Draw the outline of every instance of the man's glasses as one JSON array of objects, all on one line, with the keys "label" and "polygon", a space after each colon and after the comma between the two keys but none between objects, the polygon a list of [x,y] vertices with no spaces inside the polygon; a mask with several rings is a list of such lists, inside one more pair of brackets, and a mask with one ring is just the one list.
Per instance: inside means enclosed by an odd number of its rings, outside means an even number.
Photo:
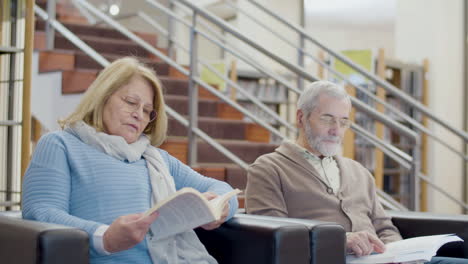
[{"label": "man's glasses", "polygon": [[338,120],[338,123],[341,128],[349,128],[351,124],[351,120],[350,120],[346,118],[340,118],[340,119],[330,115],[323,115],[319,117],[319,119],[322,124],[330,127],[336,124]]},{"label": "man's glasses", "polygon": [[[130,113],[139,111],[141,105],[141,101],[139,99],[129,96],[123,96],[125,97],[121,97],[121,98],[124,103],[124,108]],[[152,108],[148,106],[143,106],[143,119],[148,122],[151,122],[155,120],[157,116],[157,112]]]}]

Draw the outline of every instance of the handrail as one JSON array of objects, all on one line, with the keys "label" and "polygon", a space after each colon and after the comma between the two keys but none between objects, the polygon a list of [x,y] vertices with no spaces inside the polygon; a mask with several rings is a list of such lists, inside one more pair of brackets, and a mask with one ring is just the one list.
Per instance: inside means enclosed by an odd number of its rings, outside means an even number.
[{"label": "handrail", "polygon": [[468,204],[465,203],[459,200],[449,193],[440,187],[431,179],[422,173],[420,172],[416,175],[421,179],[422,179],[432,187],[437,190],[443,194],[448,198],[462,207],[466,210],[468,210]]},{"label": "handrail", "polygon": [[[176,0],[187,6],[206,19],[237,38],[241,40],[283,66],[294,72],[303,78],[310,81],[316,81],[318,79],[299,67],[283,59],[256,43],[222,20],[194,4],[190,1],[184,0]],[[360,109],[379,121],[384,123],[388,126],[398,130],[415,142],[417,141],[417,135],[397,122],[388,118],[383,114],[353,99],[353,105],[359,107]],[[153,0],[145,0],[149,3],[154,2]]]},{"label": "handrail", "polygon": [[[279,115],[250,93],[248,92],[238,84],[234,82],[216,69],[208,63],[203,60],[199,58],[198,60],[200,64],[206,67],[218,77],[224,81],[230,86],[234,88],[238,91],[244,96],[271,116],[280,124],[284,126],[294,133],[298,130],[292,125],[279,116]],[[158,29],[159,27],[158,23],[152,19],[143,12],[137,12],[140,14],[145,16],[145,20],[149,25],[153,26]],[[188,53],[190,51],[175,40],[173,40],[173,43],[185,52]],[[169,37],[167,32],[161,32],[165,38]]]},{"label": "handrail", "polygon": [[[286,43],[311,59],[337,76],[342,80],[356,88],[368,96],[377,103],[381,104],[388,110],[394,113],[399,117],[427,135],[466,161],[468,161],[468,155],[466,155],[462,152],[451,146],[442,139],[441,139],[413,118],[412,117],[389,104],[372,93],[362,86],[354,84],[350,79],[350,78],[332,68],[330,65],[316,58],[306,50],[298,46],[275,31],[256,18],[249,14],[244,10],[236,6],[227,0],[225,4],[240,12]],[[248,0],[268,14],[281,21],[285,25],[295,30],[295,27],[291,27],[293,24],[287,21],[275,13],[255,1]]]},{"label": "handrail", "polygon": [[49,15],[43,10],[35,4],[34,9],[35,13],[44,20],[48,20],[51,26],[52,26],[71,42],[78,47],[83,51],[89,56],[96,60],[100,65],[104,67],[108,64],[107,60],[88,45],[80,39],[73,33],[65,27],[59,22],[54,18],[49,19]]},{"label": "handrail", "polygon": [[[292,86],[285,80],[284,80],[279,76],[269,71],[264,67],[258,63],[251,59],[247,55],[240,51],[236,51],[234,48],[228,47],[231,45],[227,45],[209,36],[209,35],[202,31],[195,29],[198,33],[218,46],[223,47],[227,51],[250,65],[260,72],[268,76],[277,82],[283,85],[293,92],[298,93],[302,92],[296,88]],[[173,12],[157,2],[152,0],[146,0],[146,2],[157,8],[173,18],[177,20],[184,25],[188,27],[192,27],[189,23],[180,18]],[[213,34],[219,39],[219,35],[213,31]]]},{"label": "handrail", "polygon": [[[361,67],[345,57],[332,51],[316,41],[300,28],[287,21],[253,0],[248,0],[267,13],[294,30],[300,34],[301,39],[308,39],[318,46],[360,73],[372,81],[377,85],[382,87],[390,93],[395,95],[403,101],[408,103],[417,110],[443,126],[466,141],[466,137],[467,133],[452,127],[448,124],[434,116],[426,107],[411,97],[385,81],[366,71]],[[274,31],[255,18],[254,18],[244,11],[228,2],[226,4],[247,16],[261,26],[265,28],[271,33],[297,49],[301,56],[307,55],[315,61],[332,72],[346,82],[363,92],[376,102],[384,106],[386,109],[391,111],[417,129],[435,140],[462,158],[467,162],[468,156],[457,150],[441,139],[413,118],[372,94],[362,87],[351,82],[352,81],[333,69],[324,62],[318,60],[313,56],[304,50],[302,46],[297,46]],[[233,33],[229,27],[224,27],[223,22],[217,18],[206,17],[209,12],[204,13],[196,6],[184,0],[175,0],[193,9],[194,13],[203,15],[208,20],[229,33],[263,53],[263,50],[257,48],[253,42],[249,42],[242,38],[238,37],[237,32]],[[412,149],[416,158],[412,160],[411,171],[414,176],[410,180],[411,191],[418,193],[419,154],[418,143],[419,145],[419,136],[414,132],[408,137],[416,136],[414,147]],[[353,106],[357,107],[368,106],[356,99],[352,98]],[[416,194],[411,201],[417,209],[418,199]],[[288,68],[297,74],[300,78],[308,79],[294,69]],[[408,135],[405,131],[399,130],[399,134]],[[281,64],[274,56],[272,59]],[[393,126],[383,122],[386,126]]]},{"label": "handrail", "polygon": [[398,202],[392,197],[383,191],[377,188],[376,191],[380,199],[381,203],[389,208],[389,209],[394,210],[405,211],[409,211],[409,209],[400,203]]},{"label": "handrail", "polygon": [[319,47],[324,50],[350,67],[386,90],[404,101],[436,122],[460,137],[466,142],[468,141],[468,133],[459,129],[455,128],[434,114],[424,105],[391,84],[375,75],[367,71],[359,65],[355,63],[345,56],[334,51],[310,36],[310,35],[301,28],[288,21],[254,0],[247,0],[262,10],[298,33],[302,36],[309,40]]},{"label": "handrail", "polygon": [[[103,20],[110,25],[123,34],[156,56],[160,58],[181,73],[189,77],[189,71],[182,67],[171,59],[139,37],[99,10],[90,4],[85,0],[75,0],[76,2],[81,4],[96,16]],[[237,103],[232,101],[226,96],[219,91],[207,84],[199,78],[195,76],[194,80],[196,83],[206,89],[219,98],[230,105],[268,130],[273,134],[281,138],[285,137],[269,124],[259,119],[253,114]]]},{"label": "handrail", "polygon": [[[419,123],[411,117],[377,97],[366,89],[358,85],[353,84],[349,79],[342,74],[336,71],[322,61],[317,60],[318,63],[327,68],[342,79],[357,88],[375,101],[383,105],[390,110],[409,123],[425,133],[429,136],[457,154],[466,160],[468,160],[468,156],[466,156],[462,153],[458,151],[439,138],[433,133]],[[177,16],[169,10],[165,9],[166,8],[159,4],[154,4],[156,7],[166,13],[168,15]],[[216,42],[214,40],[210,39],[213,42],[219,46],[223,47],[224,43]],[[190,26],[178,17],[174,17],[187,26]],[[175,2],[177,6],[181,7],[186,8],[179,3]],[[306,55],[312,56],[312,55],[303,50]],[[214,34],[216,34],[214,30],[210,30]],[[409,136],[412,137],[416,135],[414,134]],[[219,38],[218,34],[215,36]],[[404,128],[404,126],[399,126]],[[292,45],[292,43],[288,42]]]},{"label": "handrail", "polygon": [[373,145],[380,148],[382,152],[383,152],[391,158],[400,164],[404,169],[410,170],[413,159],[404,153],[396,151],[390,144],[370,133],[360,126],[354,123],[351,126],[351,127],[355,133],[362,136],[362,137]]},{"label": "handrail", "polygon": [[21,121],[7,120],[4,120],[0,121],[0,126],[18,126],[22,125],[22,122]]},{"label": "handrail", "polygon": [[[228,43],[223,43],[224,36],[212,29],[210,25],[209,25],[202,20],[201,19],[200,24],[208,30],[217,40],[214,39],[203,31],[196,31],[201,35],[215,44],[220,47],[223,47],[225,51],[227,51],[256,69],[258,71],[266,75],[273,80],[280,84],[284,86],[289,90],[297,94],[303,92],[290,84],[279,75],[267,70],[264,66],[252,59],[245,53],[240,50],[237,50]],[[146,1],[172,17],[177,19],[178,21],[187,26],[190,27],[190,25],[181,19],[177,17],[177,15],[159,3],[155,1]],[[181,4],[177,2],[172,2],[176,5],[185,9],[188,9]]]},{"label": "handrail", "polygon": [[[399,158],[397,154],[402,154],[400,153],[395,154],[395,152],[391,152],[392,149],[388,147],[388,144],[384,142],[379,139],[374,139],[373,143],[377,141],[379,145],[385,148],[385,152],[392,156],[398,161],[403,163],[403,166],[409,170],[413,167],[407,162],[406,162],[401,158]],[[358,108],[363,109],[364,112],[370,112],[371,116],[375,116],[379,117],[385,123],[390,123],[393,121],[383,116],[378,116],[380,113],[368,108],[369,107],[359,102],[355,102]],[[397,123],[397,128],[402,134],[407,136],[413,140],[417,143],[418,139],[416,133],[401,125]],[[404,210],[408,210],[390,197],[388,195],[385,199],[389,199],[390,202],[386,202],[391,205],[393,204],[395,209],[395,203],[399,209]],[[222,43],[217,46],[224,47]],[[146,2],[154,2],[149,0]]]},{"label": "handrail", "polygon": [[[412,131],[391,119],[369,107],[361,102],[357,100],[353,101],[353,105],[357,108],[373,117],[375,119],[380,121],[388,126],[398,130],[401,134],[406,136],[417,144],[418,144],[418,136]],[[116,22],[106,16],[101,18],[122,33],[139,44],[152,53],[161,58],[174,68],[183,74],[188,75],[188,71],[176,64],[171,60],[166,57],[166,61],[165,59],[165,55],[155,49],[129,31],[122,27]],[[200,85],[231,105],[232,106],[246,115],[250,117],[249,112],[245,113],[231,104],[229,98],[227,98],[217,90],[203,82],[199,78],[195,77],[193,81]],[[315,77],[302,70],[302,69],[293,65],[294,66],[291,70],[305,79],[309,80],[313,80]],[[196,8],[192,4],[191,9],[196,11],[197,14],[203,16],[208,20],[222,28],[226,25],[221,23],[221,26],[212,20],[204,15],[204,12]],[[267,56],[271,58],[280,64],[286,67],[292,66],[287,63],[285,65],[282,59],[271,55],[269,52],[263,53]],[[203,136],[203,132],[197,128],[193,128],[194,133],[198,135],[210,144],[209,140],[213,140],[207,135]],[[385,153],[393,158],[398,156],[399,153],[385,145]],[[380,139],[371,137],[366,139],[370,139],[371,143],[383,145]],[[82,4],[97,16],[96,11],[86,6],[87,2],[84,0],[75,0]],[[250,40],[246,41],[244,39],[237,37],[240,39],[249,44],[253,47],[262,52],[262,48],[258,49],[253,42],[249,43]],[[239,160],[234,162],[238,164],[244,169],[248,166],[245,164],[239,164]],[[184,0],[177,0],[184,3],[191,5],[191,4]],[[405,166],[404,160],[399,160],[403,163],[403,167],[407,168],[409,166]],[[229,158],[232,160],[238,157],[234,156]],[[184,124],[183,121],[177,120],[180,122],[187,126],[187,123]],[[202,35],[203,34],[200,30],[196,31]],[[237,36],[228,30],[227,31],[235,36]],[[172,115],[169,111],[173,110],[169,108],[168,113]],[[181,118],[186,121],[183,117],[179,116]],[[151,0],[147,0],[147,2],[151,2]],[[279,137],[283,137],[280,133]],[[171,64],[172,61],[175,65]],[[101,12],[98,9],[97,12]],[[113,23],[109,23],[110,20]],[[213,72],[217,72],[215,69]],[[178,114],[174,112],[173,114]],[[354,128],[355,131],[358,131]]]},{"label": "handrail", "polygon": [[[67,29],[59,22],[54,19],[51,19],[51,25],[61,33],[65,33],[64,36],[75,44],[79,48],[86,53],[93,59],[97,62],[102,66],[105,67],[111,63],[96,52],[90,47],[85,43],[81,41],[76,41],[77,37],[71,32]],[[204,132],[198,129],[193,132],[217,150],[224,154],[228,158],[238,165],[244,169],[248,168],[248,165],[223,146],[215,141],[211,139],[211,137]],[[188,121],[170,107],[166,105],[166,110],[169,115],[181,123],[183,125],[187,127]],[[34,9],[37,15],[43,19],[48,19],[47,13],[35,4]]]}]

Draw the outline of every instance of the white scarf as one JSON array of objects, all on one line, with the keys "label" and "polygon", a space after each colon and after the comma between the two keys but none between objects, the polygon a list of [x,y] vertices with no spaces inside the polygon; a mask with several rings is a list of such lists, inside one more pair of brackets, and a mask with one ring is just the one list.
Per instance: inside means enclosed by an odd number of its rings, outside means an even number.
[{"label": "white scarf", "polygon": [[[157,149],[151,145],[149,140],[146,135],[141,135],[137,141],[129,145],[122,136],[111,135],[101,132],[97,132],[94,128],[81,121],[65,127],[65,131],[75,135],[85,143],[113,157],[122,161],[127,160],[131,163],[143,158],[147,161],[147,165],[152,189],[152,205],[158,201],[162,200],[176,191],[173,177],[170,174],[165,162]],[[215,259],[209,255],[205,248],[201,243],[193,230],[191,230],[163,239],[153,238],[147,234],[146,239],[150,255],[154,264],[169,263],[167,264],[198,263],[205,263],[210,264],[217,263]]]}]

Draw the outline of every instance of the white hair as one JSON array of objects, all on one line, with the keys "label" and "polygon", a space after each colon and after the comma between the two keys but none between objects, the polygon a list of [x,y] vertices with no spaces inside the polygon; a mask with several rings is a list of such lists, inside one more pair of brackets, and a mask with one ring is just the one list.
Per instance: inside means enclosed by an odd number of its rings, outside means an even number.
[{"label": "white hair", "polygon": [[297,109],[301,109],[305,117],[308,117],[313,110],[318,106],[318,100],[321,95],[327,95],[341,100],[342,99],[348,101],[351,106],[351,100],[345,89],[341,86],[331,82],[327,81],[316,81],[307,86],[301,94],[297,102]]}]

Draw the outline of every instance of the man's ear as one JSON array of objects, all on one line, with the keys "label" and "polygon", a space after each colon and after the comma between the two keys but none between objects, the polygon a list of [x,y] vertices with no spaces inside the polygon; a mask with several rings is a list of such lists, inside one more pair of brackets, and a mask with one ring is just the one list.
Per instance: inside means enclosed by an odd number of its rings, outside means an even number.
[{"label": "man's ear", "polygon": [[304,115],[301,109],[298,109],[296,112],[296,123],[298,128],[302,128],[303,126],[303,119]]}]

